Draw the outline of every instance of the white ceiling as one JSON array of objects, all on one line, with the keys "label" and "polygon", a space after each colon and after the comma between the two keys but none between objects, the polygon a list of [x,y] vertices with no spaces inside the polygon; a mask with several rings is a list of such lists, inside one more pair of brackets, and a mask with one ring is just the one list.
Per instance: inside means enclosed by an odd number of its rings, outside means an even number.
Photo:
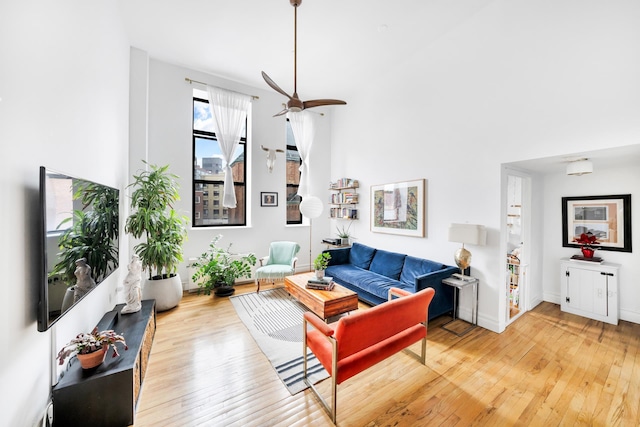
[{"label": "white ceiling", "polygon": [[[298,93],[303,100],[315,98],[336,98],[348,100],[349,94],[365,86],[357,83],[374,75],[385,76],[388,70],[424,49],[453,28],[463,24],[492,0],[466,0],[446,1],[406,0],[402,2],[386,0],[304,0],[298,9]],[[152,57],[254,86],[268,88],[260,75],[264,70],[279,86],[289,93],[293,92],[293,59],[294,9],[287,0],[191,0],[169,1],[145,0],[119,0],[131,45],[146,51]]]},{"label": "white ceiling", "polygon": [[[455,30],[496,13],[505,13],[496,0],[406,0],[402,2],[387,0],[304,0],[298,10],[298,92],[301,99],[334,98],[348,101],[360,91],[376,90],[376,82],[395,79],[399,68],[415,63],[414,58],[429,58],[429,48]],[[119,0],[120,6],[131,45],[147,52],[151,57],[266,90],[271,90],[260,76],[264,70],[287,93],[293,92],[293,23],[294,9],[287,0]],[[637,163],[640,159],[640,144],[623,148],[586,153],[571,153],[594,160],[594,168],[618,165],[622,162]],[[519,167],[542,173],[559,173],[566,168],[567,156],[548,158],[514,163]],[[514,30],[514,23],[506,20],[491,21],[491,30],[506,40]],[[421,59],[423,73],[434,65]],[[489,7],[496,8],[487,13]]]}]

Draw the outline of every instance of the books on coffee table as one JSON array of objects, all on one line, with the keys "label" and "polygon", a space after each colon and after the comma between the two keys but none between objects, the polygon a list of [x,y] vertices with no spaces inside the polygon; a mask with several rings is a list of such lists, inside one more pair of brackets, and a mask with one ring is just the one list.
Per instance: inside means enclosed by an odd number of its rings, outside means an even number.
[{"label": "books on coffee table", "polygon": [[306,286],[307,289],[324,290],[332,290],[335,285],[336,284],[332,281],[332,277],[325,277],[321,279],[313,278],[308,279]]}]

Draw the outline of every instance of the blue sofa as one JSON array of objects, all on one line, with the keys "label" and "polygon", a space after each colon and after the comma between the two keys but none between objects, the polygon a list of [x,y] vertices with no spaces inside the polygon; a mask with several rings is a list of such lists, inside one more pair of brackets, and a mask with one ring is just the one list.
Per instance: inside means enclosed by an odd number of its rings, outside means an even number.
[{"label": "blue sofa", "polygon": [[451,313],[453,309],[453,288],[442,284],[442,280],[457,272],[459,268],[403,254],[377,249],[355,242],[351,247],[346,248],[328,249],[323,252],[328,252],[332,255],[324,275],[332,277],[335,282],[356,292],[360,300],[372,305],[377,305],[387,301],[389,288],[396,287],[414,293],[428,287],[434,288],[435,294],[429,308],[429,320],[447,313]]}]

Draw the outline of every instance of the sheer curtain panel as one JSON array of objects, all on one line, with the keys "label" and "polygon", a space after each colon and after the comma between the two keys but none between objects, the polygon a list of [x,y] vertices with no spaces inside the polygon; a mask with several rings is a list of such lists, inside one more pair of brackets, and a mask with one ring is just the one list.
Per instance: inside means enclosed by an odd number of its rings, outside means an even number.
[{"label": "sheer curtain panel", "polygon": [[304,111],[293,113],[289,112],[288,114],[295,142],[299,152],[302,162],[300,168],[300,182],[298,190],[298,195],[303,198],[311,195],[310,180],[310,169],[309,156],[314,138],[315,134],[315,119],[312,113]]},{"label": "sheer curtain panel", "polygon": [[211,86],[207,86],[209,99],[209,104],[212,114],[214,132],[219,143],[223,159],[225,163],[224,170],[224,184],[223,207],[232,208],[236,208],[236,201],[231,164],[235,151],[238,146],[251,102],[250,96],[234,92]]}]

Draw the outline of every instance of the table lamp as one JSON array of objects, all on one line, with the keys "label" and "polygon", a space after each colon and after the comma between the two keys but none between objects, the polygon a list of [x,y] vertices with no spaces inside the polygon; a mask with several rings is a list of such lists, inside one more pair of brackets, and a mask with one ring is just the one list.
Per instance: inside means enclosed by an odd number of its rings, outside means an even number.
[{"label": "table lamp", "polygon": [[461,272],[460,274],[455,274],[455,276],[463,280],[469,276],[464,276],[464,270],[470,266],[471,260],[471,254],[464,246],[465,244],[483,246],[486,244],[486,231],[485,226],[473,224],[456,224],[454,223],[449,226],[448,240],[451,242],[455,242],[462,243],[462,247],[455,252],[454,257],[456,265],[460,268]]}]

